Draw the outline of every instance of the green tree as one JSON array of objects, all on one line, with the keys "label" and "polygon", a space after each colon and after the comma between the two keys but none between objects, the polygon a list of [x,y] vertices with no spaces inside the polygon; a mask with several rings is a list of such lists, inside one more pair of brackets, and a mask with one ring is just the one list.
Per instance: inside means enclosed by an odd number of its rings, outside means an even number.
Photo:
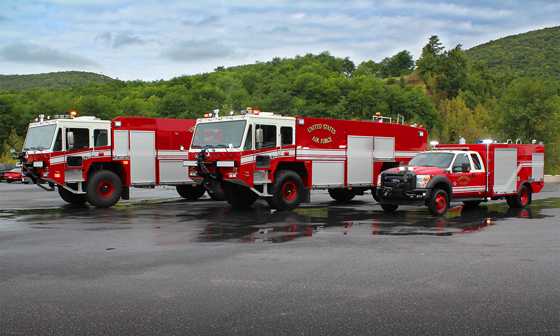
[{"label": "green tree", "polygon": [[2,149],[1,157],[0,158],[0,162],[7,163],[15,163],[15,160],[12,159],[13,155],[9,150],[14,149],[19,152],[23,146],[23,139],[17,135],[15,129],[11,128],[9,135],[3,144]]},{"label": "green tree", "polygon": [[520,138],[525,143],[529,143],[532,139],[545,140],[548,142],[554,142],[558,140],[560,129],[560,100],[558,94],[558,87],[556,83],[527,78],[512,83],[507,89],[500,101],[497,108],[498,116],[498,130],[502,132],[506,137],[514,139]]}]

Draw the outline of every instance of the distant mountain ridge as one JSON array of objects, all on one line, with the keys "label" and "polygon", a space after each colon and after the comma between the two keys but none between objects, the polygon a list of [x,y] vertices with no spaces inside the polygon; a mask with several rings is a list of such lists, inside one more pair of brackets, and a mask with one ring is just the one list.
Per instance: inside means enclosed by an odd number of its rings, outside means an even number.
[{"label": "distant mountain ridge", "polygon": [[556,80],[560,80],[560,26],[557,26],[510,36],[476,46],[466,51],[469,61],[485,61],[491,73],[495,74],[512,73],[516,73],[521,77],[537,77],[543,79]]},{"label": "distant mountain ridge", "polygon": [[[560,81],[560,30],[560,26],[557,26],[510,36],[476,46],[465,51],[469,61],[485,61],[490,72],[494,74],[515,73],[522,77],[537,77],[541,79]],[[25,91],[36,89],[59,89],[74,86],[83,86],[90,82],[105,83],[115,80],[107,76],[90,72],[72,71],[25,75],[0,75],[0,91],[6,91],[10,90]],[[253,65],[242,65],[242,67]]]},{"label": "distant mountain ridge", "polygon": [[20,75],[0,75],[0,91],[6,91],[10,90],[25,91],[36,89],[52,89],[56,90],[77,85],[82,86],[90,82],[103,83],[107,83],[113,80],[113,79],[107,76],[90,72],[72,71],[68,71],[64,72],[57,72],[40,74]]}]

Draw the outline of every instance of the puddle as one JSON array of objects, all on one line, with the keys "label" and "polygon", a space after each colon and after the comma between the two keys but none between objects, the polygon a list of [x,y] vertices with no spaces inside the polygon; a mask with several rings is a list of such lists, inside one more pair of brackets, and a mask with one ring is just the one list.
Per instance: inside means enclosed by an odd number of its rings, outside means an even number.
[{"label": "puddle", "polygon": [[257,211],[253,209],[242,210],[226,209],[218,216],[207,222],[204,232],[200,233],[199,241],[213,241],[226,240],[243,242],[278,243],[292,240],[296,238],[313,236],[318,232],[346,235],[424,235],[447,236],[477,232],[508,218],[525,218],[530,219],[550,217],[542,213],[543,209],[560,208],[560,198],[535,200],[530,207],[522,209],[509,208],[505,202],[492,203],[472,208],[461,206],[453,207],[443,216],[433,218],[425,208],[409,210],[388,214],[380,210],[356,210],[352,208],[339,206],[319,207],[307,206],[288,212]]},{"label": "puddle", "polygon": [[98,231],[133,230],[145,232],[146,237],[155,236],[154,240],[156,245],[202,242],[281,243],[303,237],[312,237],[319,233],[333,235],[422,235],[445,236],[478,232],[507,218],[520,218],[535,219],[547,217],[545,209],[560,208],[560,197],[534,200],[530,206],[524,209],[509,208],[505,202],[493,202],[473,208],[458,206],[452,207],[444,216],[434,217],[423,207],[391,213],[384,213],[377,204],[358,203],[355,207],[352,202],[342,205],[332,202],[315,203],[303,206],[293,211],[271,211],[264,201],[258,201],[251,209],[234,209],[224,202],[205,201],[191,202],[168,200],[157,202],[142,202],[119,204],[115,207],[102,209],[89,206],[67,206],[59,208],[19,210],[0,210],[0,231],[3,220],[9,223],[12,230],[15,222],[32,229],[62,229],[94,232]]}]

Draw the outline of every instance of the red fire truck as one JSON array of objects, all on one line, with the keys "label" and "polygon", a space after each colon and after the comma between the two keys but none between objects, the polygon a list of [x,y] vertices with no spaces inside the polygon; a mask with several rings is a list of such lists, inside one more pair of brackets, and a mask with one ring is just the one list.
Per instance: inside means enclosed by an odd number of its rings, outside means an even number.
[{"label": "red fire truck", "polygon": [[99,207],[112,206],[121,199],[129,199],[129,187],[152,187],[158,185],[175,185],[179,194],[188,199],[200,198],[206,190],[201,186],[197,186],[188,176],[187,170],[181,163],[188,158],[188,149],[194,129],[195,120],[120,117],[110,121],[87,116],[57,115],[52,119],[42,116],[29,126],[22,152],[18,155],[24,174],[31,178],[34,183],[45,190],[54,191],[56,186],[61,198],[71,204],[82,204],[86,202]]},{"label": "red fire truck", "polygon": [[264,198],[273,209],[288,210],[298,207],[300,202],[310,202],[310,189],[327,189],[332,198],[339,201],[349,201],[356,195],[363,195],[364,191],[374,189],[378,174],[384,170],[407,162],[417,153],[427,149],[427,133],[425,129],[392,122],[390,118],[378,116],[374,117],[374,121],[353,121],[313,118],[281,116],[269,112],[247,109],[236,115],[198,119],[190,150],[189,159],[183,163],[189,170],[189,177],[211,191],[222,190],[225,200],[235,207],[248,207],[260,196]]},{"label": "red fire truck", "polygon": [[387,170],[379,176],[377,196],[382,207],[386,212],[393,212],[401,205],[426,205],[433,215],[441,215],[446,212],[451,201],[461,201],[466,205],[475,206],[488,200],[505,199],[510,207],[523,207],[531,203],[532,195],[541,191],[544,184],[544,145],[535,143],[531,145],[513,144],[509,141],[502,145],[486,140],[482,143],[476,144],[435,145],[433,150],[420,153],[411,160],[408,165]]}]

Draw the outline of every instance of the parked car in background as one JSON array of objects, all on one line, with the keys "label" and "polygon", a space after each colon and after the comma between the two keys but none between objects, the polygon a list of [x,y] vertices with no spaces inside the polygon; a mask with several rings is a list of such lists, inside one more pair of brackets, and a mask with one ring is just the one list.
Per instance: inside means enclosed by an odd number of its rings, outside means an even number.
[{"label": "parked car in background", "polygon": [[13,164],[10,164],[0,163],[0,181],[2,181],[5,179],[4,176],[6,172],[10,171],[17,167]]},{"label": "parked car in background", "polygon": [[23,175],[22,173],[22,169],[20,168],[15,168],[4,172],[3,179],[7,181],[9,183],[18,181],[27,184],[32,180],[28,177]]}]

